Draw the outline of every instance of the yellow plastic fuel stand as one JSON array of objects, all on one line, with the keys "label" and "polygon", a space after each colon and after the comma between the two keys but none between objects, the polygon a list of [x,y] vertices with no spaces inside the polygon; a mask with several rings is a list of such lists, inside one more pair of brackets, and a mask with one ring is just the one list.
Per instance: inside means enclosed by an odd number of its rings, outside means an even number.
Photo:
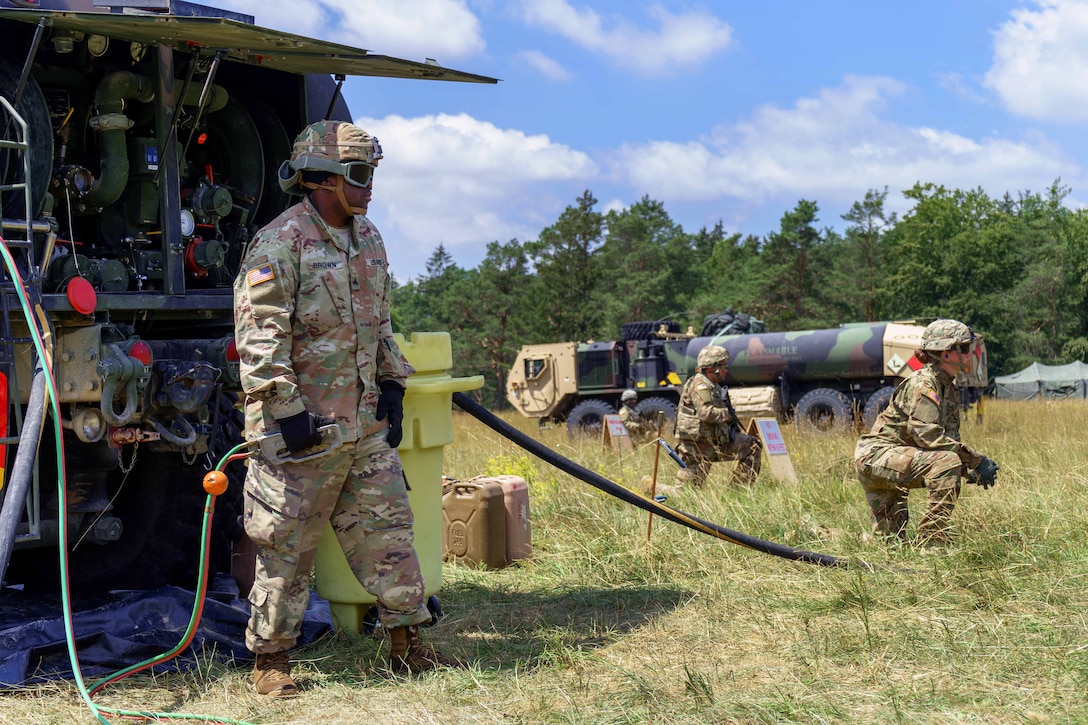
[{"label": "yellow plastic fuel stand", "polygon": [[[484,381],[482,376],[452,378],[448,372],[452,365],[452,350],[449,332],[412,333],[410,342],[399,335],[395,336],[408,361],[417,371],[408,378],[404,404],[403,437],[399,452],[410,488],[409,498],[414,518],[414,543],[420,562],[425,585],[425,595],[429,597],[439,591],[442,581],[442,480],[444,447],[453,441],[452,414],[452,393],[480,389]],[[329,602],[334,628],[361,631],[365,614],[377,601],[360,584],[351,570],[330,525],[320,541],[315,564],[316,587],[318,594]]]}]

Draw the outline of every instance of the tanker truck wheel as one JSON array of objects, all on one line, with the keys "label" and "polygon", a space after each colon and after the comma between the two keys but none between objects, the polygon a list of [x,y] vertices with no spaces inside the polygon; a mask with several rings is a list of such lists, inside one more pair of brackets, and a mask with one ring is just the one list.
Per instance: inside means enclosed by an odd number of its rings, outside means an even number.
[{"label": "tanker truck wheel", "polygon": [[[31,193],[31,215],[36,216],[41,209],[47,191],[53,163],[53,132],[47,103],[40,87],[33,77],[28,77],[20,103],[16,109],[27,123],[30,148],[30,178],[28,182]],[[23,154],[13,149],[2,149],[0,153],[0,178],[3,184],[12,184],[24,181]],[[13,102],[21,73],[21,66],[0,57],[0,93]],[[24,191],[8,191],[3,196],[3,217],[8,218],[22,219],[26,216]],[[0,125],[5,139],[17,140],[17,122],[4,111],[0,110]]]},{"label": "tanker truck wheel", "polygon": [[879,414],[887,407],[891,400],[895,390],[895,386],[885,386],[874,392],[869,398],[865,404],[862,413],[863,420],[866,430],[871,430]]},{"label": "tanker truck wheel", "polygon": [[637,407],[639,411],[653,420],[655,415],[659,411],[663,411],[666,424],[662,431],[671,430],[675,423],[677,408],[676,403],[666,398],[658,396],[653,396],[640,401]]},{"label": "tanker truck wheel", "polygon": [[822,388],[807,392],[797,403],[794,415],[797,427],[803,433],[838,433],[848,431],[853,424],[853,412],[850,400],[843,394],[832,389]]},{"label": "tanker truck wheel", "polygon": [[600,435],[604,422],[604,416],[615,414],[616,410],[607,402],[595,399],[589,399],[581,402],[574,406],[567,418],[568,433],[571,437]]}]

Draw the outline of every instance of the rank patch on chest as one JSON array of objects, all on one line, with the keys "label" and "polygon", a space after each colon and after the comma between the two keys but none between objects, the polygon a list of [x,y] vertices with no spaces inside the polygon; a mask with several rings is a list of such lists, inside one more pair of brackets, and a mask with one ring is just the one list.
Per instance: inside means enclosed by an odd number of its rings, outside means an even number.
[{"label": "rank patch on chest", "polygon": [[247,281],[250,287],[273,280],[275,275],[271,264],[258,267],[251,270],[247,273]]},{"label": "rank patch on chest", "polygon": [[366,267],[377,267],[384,266],[384,260],[380,258],[370,258],[366,260]]}]

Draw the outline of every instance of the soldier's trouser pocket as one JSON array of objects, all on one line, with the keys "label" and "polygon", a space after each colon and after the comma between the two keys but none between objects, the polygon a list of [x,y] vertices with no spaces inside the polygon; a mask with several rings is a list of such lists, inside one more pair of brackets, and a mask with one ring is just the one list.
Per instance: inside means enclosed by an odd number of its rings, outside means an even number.
[{"label": "soldier's trouser pocket", "polygon": [[282,549],[298,538],[302,491],[281,469],[266,466],[256,461],[251,461],[245,483],[243,517],[245,531],[251,540],[260,546]]},{"label": "soldier's trouser pocket", "polygon": [[901,486],[907,484],[911,478],[911,466],[915,455],[919,449],[905,446],[900,446],[881,450],[856,461],[855,466],[857,472],[863,475],[862,480],[863,486],[885,482],[894,486]]}]

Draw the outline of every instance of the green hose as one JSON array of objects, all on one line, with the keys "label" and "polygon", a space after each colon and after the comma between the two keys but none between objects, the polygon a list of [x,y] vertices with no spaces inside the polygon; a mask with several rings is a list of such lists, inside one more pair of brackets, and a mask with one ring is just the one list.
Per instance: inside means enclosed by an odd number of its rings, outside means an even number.
[{"label": "green hose", "polygon": [[[58,529],[58,543],[61,587],[67,649],[76,685],[81,697],[99,723],[111,725],[102,712],[117,716],[161,720],[192,720],[230,725],[252,725],[243,721],[204,715],[133,711],[103,707],[94,703],[84,681],[79,665],[72,619],[67,557],[68,545],[66,511],[66,487],[64,449],[58,391],[46,351],[42,333],[25,291],[25,284],[5,241],[0,237],[0,253],[11,279],[30,332],[31,338],[45,375],[48,403],[51,407],[54,433],[57,441],[56,460],[58,472],[58,504],[61,520]],[[193,614],[182,644],[163,654],[123,670],[97,682],[94,687],[95,691],[132,673],[171,659],[187,646],[198,625],[207,583],[206,565],[208,557],[207,546],[215,497],[209,494],[205,508],[202,526],[201,562],[198,577],[201,592],[194,598]],[[241,443],[233,448],[220,460],[218,470],[222,469],[246,443]]]}]

